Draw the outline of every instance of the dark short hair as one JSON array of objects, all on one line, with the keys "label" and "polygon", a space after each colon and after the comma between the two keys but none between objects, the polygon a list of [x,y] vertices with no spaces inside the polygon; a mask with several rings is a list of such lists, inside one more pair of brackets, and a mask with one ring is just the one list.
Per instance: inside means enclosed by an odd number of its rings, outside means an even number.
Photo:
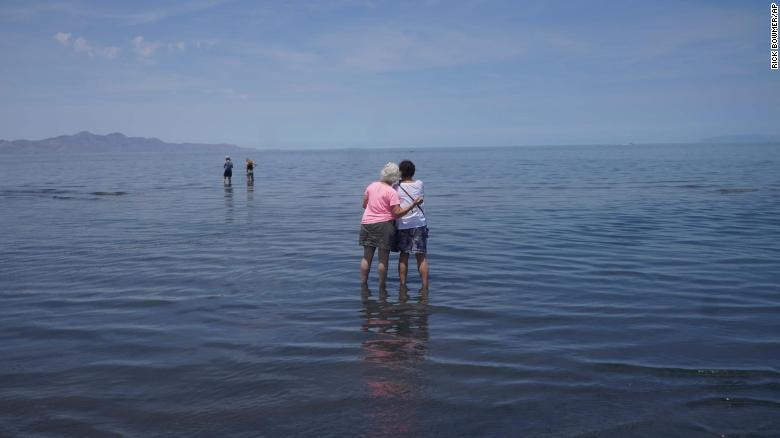
[{"label": "dark short hair", "polygon": [[404,160],[399,164],[399,168],[401,173],[402,178],[412,178],[415,173],[415,166],[412,161],[408,160]]}]

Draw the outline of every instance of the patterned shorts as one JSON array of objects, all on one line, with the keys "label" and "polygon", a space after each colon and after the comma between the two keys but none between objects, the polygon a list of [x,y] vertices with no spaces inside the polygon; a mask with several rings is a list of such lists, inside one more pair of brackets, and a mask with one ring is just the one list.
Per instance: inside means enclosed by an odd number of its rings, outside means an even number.
[{"label": "patterned shorts", "polygon": [[398,248],[400,252],[407,253],[426,253],[427,248],[428,230],[427,226],[408,229],[403,229],[398,231]]}]

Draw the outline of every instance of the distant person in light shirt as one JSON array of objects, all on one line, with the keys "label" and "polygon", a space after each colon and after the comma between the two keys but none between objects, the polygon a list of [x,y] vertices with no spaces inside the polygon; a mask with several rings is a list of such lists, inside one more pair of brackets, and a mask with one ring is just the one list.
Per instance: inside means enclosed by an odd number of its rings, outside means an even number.
[{"label": "distant person in light shirt", "polygon": [[422,180],[414,180],[415,166],[410,160],[405,160],[400,163],[401,180],[395,187],[401,202],[401,207],[414,206],[409,212],[396,220],[398,241],[398,249],[400,253],[398,270],[399,270],[400,287],[403,292],[407,290],[406,285],[409,255],[414,254],[416,258],[417,266],[421,281],[420,293],[427,293],[429,283],[428,278],[429,270],[428,261],[426,256],[427,248],[428,231],[427,222],[422,203],[414,205],[414,200],[424,198],[424,186]]},{"label": "distant person in light shirt", "polygon": [[413,208],[422,202],[422,198],[417,198],[404,208],[400,207],[400,199],[392,185],[398,181],[401,175],[397,164],[391,162],[386,164],[380,172],[380,180],[372,183],[365,189],[362,205],[364,209],[359,237],[359,244],[364,247],[364,253],[360,265],[360,274],[361,286],[365,292],[368,288],[368,278],[375,250],[379,248],[379,257],[378,268],[380,293],[386,291],[387,268],[390,251],[396,248],[396,230],[395,219],[404,216]]}]

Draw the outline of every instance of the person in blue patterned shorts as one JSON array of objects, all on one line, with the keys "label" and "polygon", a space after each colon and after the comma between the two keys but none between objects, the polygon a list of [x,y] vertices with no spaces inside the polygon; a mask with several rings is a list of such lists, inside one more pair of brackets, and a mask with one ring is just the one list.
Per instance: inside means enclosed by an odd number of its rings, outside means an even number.
[{"label": "person in blue patterned shorts", "polygon": [[[400,252],[399,263],[399,271],[400,287],[402,291],[408,290],[406,284],[409,254],[415,254],[422,285],[420,292],[427,293],[429,285],[429,266],[426,254],[427,250],[428,229],[424,209],[424,202],[411,209],[405,216],[395,220],[398,232],[398,248]],[[396,190],[399,196],[402,207],[412,204],[415,199],[424,197],[424,185],[422,180],[414,180],[415,166],[410,160],[405,160],[400,163],[401,180],[396,186]]]}]

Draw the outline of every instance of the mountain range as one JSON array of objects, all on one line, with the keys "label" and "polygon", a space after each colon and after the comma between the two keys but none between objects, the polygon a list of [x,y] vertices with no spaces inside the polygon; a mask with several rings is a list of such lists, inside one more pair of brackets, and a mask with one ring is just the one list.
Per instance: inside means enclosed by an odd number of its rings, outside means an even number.
[{"label": "mountain range", "polygon": [[65,135],[39,140],[16,140],[10,141],[0,140],[0,154],[7,153],[101,153],[106,152],[110,153],[121,152],[175,152],[208,151],[223,153],[238,152],[246,149],[230,144],[173,143],[167,143],[157,138],[129,137],[119,133],[113,133],[106,135],[100,135],[85,131],[72,135]]}]

